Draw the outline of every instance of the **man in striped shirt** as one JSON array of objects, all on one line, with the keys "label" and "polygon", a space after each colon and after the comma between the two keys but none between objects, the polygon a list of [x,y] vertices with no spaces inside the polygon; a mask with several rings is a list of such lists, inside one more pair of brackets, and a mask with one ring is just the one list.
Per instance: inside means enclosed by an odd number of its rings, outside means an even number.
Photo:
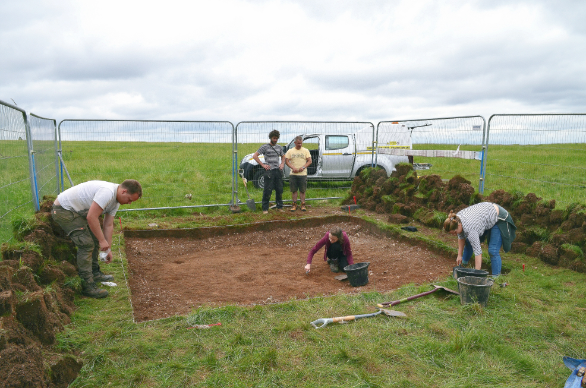
[{"label": "man in striped shirt", "polygon": [[[253,154],[253,158],[260,166],[266,170],[264,176],[264,184],[262,202],[262,209],[264,214],[268,214],[269,202],[273,188],[275,191],[277,211],[283,211],[283,203],[282,199],[283,187],[283,170],[285,162],[285,155],[281,146],[277,144],[280,134],[278,130],[272,130],[269,134],[270,143],[264,144]],[[259,155],[264,155],[264,163],[259,160]]]},{"label": "man in striped shirt", "polygon": [[491,260],[492,275],[500,275],[502,264],[500,253],[500,249],[502,245],[505,252],[508,252],[515,237],[516,228],[510,215],[505,209],[496,204],[488,202],[483,202],[469,207],[455,214],[451,211],[444,224],[444,230],[458,236],[458,250],[457,265],[467,264],[473,253],[475,257],[475,268],[480,270],[482,262],[482,255],[481,242],[488,238],[488,250]]}]

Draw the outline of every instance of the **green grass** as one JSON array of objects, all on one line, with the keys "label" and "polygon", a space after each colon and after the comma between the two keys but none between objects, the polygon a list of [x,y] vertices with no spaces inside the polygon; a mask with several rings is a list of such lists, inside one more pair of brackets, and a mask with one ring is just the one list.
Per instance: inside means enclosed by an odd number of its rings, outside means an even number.
[{"label": "green grass", "polygon": [[[574,202],[584,203],[584,197],[586,193],[586,144],[552,144],[548,145],[492,145],[488,147],[485,188],[485,196],[494,190],[503,189],[509,192],[521,192],[525,194],[532,192],[545,199],[556,199],[558,207],[564,207]],[[473,186],[478,190],[480,167],[480,161],[448,158],[431,158],[415,157],[415,163],[433,163],[432,169],[419,171],[419,175],[437,174],[447,179],[457,174],[461,175],[470,180]],[[429,149],[456,150],[456,145],[432,145],[426,144],[413,146],[417,149]],[[462,145],[460,150],[480,151],[480,147],[473,147]]]},{"label": "green grass", "polygon": [[8,241],[12,238],[12,220],[23,217],[31,217],[34,211],[29,173],[29,162],[27,154],[27,147],[25,141],[0,141],[0,243]]},{"label": "green grass", "polygon": [[[117,260],[106,270],[115,274],[119,287],[110,289],[112,295],[104,300],[78,299],[73,321],[58,337],[59,348],[82,350],[85,364],[73,387],[192,387],[319,387],[468,387],[484,386],[525,387],[562,386],[570,372],[562,363],[562,356],[583,357],[583,340],[586,330],[582,318],[585,307],[586,275],[544,265],[538,259],[522,256],[504,255],[504,267],[511,272],[497,280],[486,308],[475,305],[461,306],[458,297],[435,294],[393,307],[407,314],[407,318],[376,317],[345,324],[331,324],[318,331],[308,324],[315,319],[372,312],[376,303],[405,297],[429,290],[431,285],[408,285],[392,292],[377,292],[289,301],[281,304],[247,307],[198,308],[189,315],[133,324],[129,294],[124,276],[128,272],[121,239],[116,234],[114,250]],[[223,325],[206,330],[186,329],[195,324],[217,323]],[[456,281],[447,277],[435,282],[457,290]],[[213,218],[193,222],[190,226],[211,225]]]},{"label": "green grass", "polygon": [[[138,179],[143,185],[144,193],[142,200],[121,209],[175,207],[176,209],[123,213],[128,218],[145,219],[158,216],[189,216],[195,212],[206,214],[227,214],[229,208],[180,208],[199,205],[228,204],[232,201],[232,144],[70,141],[62,143],[63,157],[74,184],[95,179],[120,182],[128,178]],[[558,208],[562,208],[573,202],[583,203],[586,189],[586,144],[567,144],[561,145],[520,146],[489,146],[485,194],[498,189],[527,194],[533,192],[545,199],[556,199]],[[0,242],[8,241],[12,237],[11,219],[31,215],[33,211],[25,141],[2,141],[0,145],[0,176],[3,184],[0,188]],[[418,171],[419,175],[436,174],[447,180],[457,174],[465,176],[478,191],[480,161],[448,158],[431,158],[415,157],[416,162],[433,164],[432,170]],[[352,182],[323,181],[309,183],[307,198],[345,197]],[[50,144],[41,146],[46,152],[37,156],[43,168],[40,184],[43,188],[41,194],[54,193],[55,180],[51,180],[54,168],[50,160]],[[256,151],[261,144],[238,143],[237,163],[245,155]],[[243,211],[248,211],[244,203],[247,197],[242,181],[238,178],[236,187]],[[419,144],[416,149],[456,149],[455,145]],[[261,203],[262,191],[250,184],[248,190],[255,203]],[[462,145],[460,149],[479,151],[479,147]],[[284,192],[284,200],[291,200],[287,183]],[[65,176],[65,188],[71,186]],[[191,193],[191,200],[185,197]]]},{"label": "green grass", "polygon": [[[562,363],[562,355],[584,358],[583,340],[586,328],[582,323],[585,308],[586,275],[548,266],[531,257],[504,254],[504,268],[511,271],[496,282],[509,284],[505,287],[493,286],[488,307],[461,306],[457,298],[436,294],[394,307],[408,315],[405,320],[380,316],[343,325],[333,324],[321,330],[313,329],[308,322],[321,318],[372,312],[376,303],[402,298],[431,289],[429,285],[408,285],[392,292],[378,292],[290,301],[280,304],[250,307],[199,308],[188,315],[142,323],[133,323],[122,238],[117,233],[114,237],[116,261],[105,270],[114,274],[118,285],[105,300],[79,298],[72,322],[58,337],[58,348],[79,351],[85,367],[71,387],[186,387],[319,387],[466,387],[487,386],[520,387],[562,386],[570,372]],[[145,196],[131,207],[182,206],[196,204],[229,202],[231,167],[230,145],[71,142],[63,144],[64,158],[75,184],[92,178],[119,182],[129,177],[141,180]],[[542,147],[561,161],[544,163],[545,157],[533,148],[524,146],[490,147],[487,183],[490,189],[517,190],[519,180],[499,176],[489,160],[497,160],[507,165],[507,176],[540,176],[580,185],[584,178],[577,166],[584,164],[581,156],[576,155],[563,159],[559,149],[553,146]],[[230,214],[227,208],[209,208],[120,213],[125,227],[142,228],[153,222],[162,227],[191,227],[238,224],[255,221],[257,216],[242,206],[244,213]],[[456,174],[464,175],[477,187],[479,162],[454,159],[416,158],[416,162],[431,162],[433,169],[422,173],[436,173],[447,179]],[[24,173],[25,184],[10,186],[12,191],[0,191],[4,205],[30,202],[26,163],[17,169],[3,165],[2,176],[12,182]],[[568,190],[556,191],[540,183],[538,195],[546,199],[571,202],[577,194]],[[207,330],[187,329],[192,324],[222,322],[222,326]],[[345,194],[347,183],[325,188],[323,192]],[[436,282],[451,288],[457,288],[455,281],[447,277]],[[444,243],[427,238],[432,246],[445,250]],[[560,175],[557,163],[572,163]],[[251,195],[260,203],[259,191],[250,187]],[[310,186],[309,193],[321,192],[322,188]],[[214,217],[192,217],[200,212]],[[183,197],[192,192],[192,202]],[[239,158],[249,151],[242,148]],[[238,191],[245,193],[240,182]]]}]

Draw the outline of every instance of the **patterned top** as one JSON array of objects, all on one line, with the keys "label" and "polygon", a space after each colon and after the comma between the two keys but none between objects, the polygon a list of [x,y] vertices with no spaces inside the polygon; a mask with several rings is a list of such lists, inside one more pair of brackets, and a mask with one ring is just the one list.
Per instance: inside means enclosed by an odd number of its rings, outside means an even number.
[{"label": "patterned top", "polygon": [[[286,159],[289,159],[291,164],[296,168],[300,168],[306,164],[307,160],[312,157],[308,149],[302,147],[298,150],[294,147],[289,149],[285,155]],[[301,175],[299,176],[307,175],[307,169],[304,170],[298,173],[294,173],[291,171],[290,175]]]},{"label": "patterned top", "polygon": [[485,232],[487,230],[491,229],[497,222],[498,214],[493,203],[489,202],[483,202],[464,209],[456,214],[461,220],[463,232],[457,235],[460,240],[468,239],[475,255],[481,255],[482,253],[480,242],[480,238]]},{"label": "patterned top", "polygon": [[259,155],[264,155],[264,159],[265,163],[269,165],[271,169],[275,169],[279,168],[282,156],[284,156],[283,150],[280,145],[276,145],[272,146],[271,144],[267,143],[260,147],[257,151]]}]

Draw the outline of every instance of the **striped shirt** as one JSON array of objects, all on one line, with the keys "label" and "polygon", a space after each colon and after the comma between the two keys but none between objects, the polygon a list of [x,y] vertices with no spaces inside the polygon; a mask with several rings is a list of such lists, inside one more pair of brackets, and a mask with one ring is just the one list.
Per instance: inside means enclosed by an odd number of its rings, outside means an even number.
[{"label": "striped shirt", "polygon": [[280,167],[281,158],[284,154],[281,145],[276,145],[272,146],[271,144],[267,143],[260,147],[257,151],[259,155],[264,155],[264,159],[265,163],[269,165],[271,169],[276,169]]},{"label": "striped shirt", "polygon": [[462,240],[467,239],[471,245],[475,255],[481,255],[482,253],[480,242],[480,238],[485,232],[487,230],[491,229],[497,223],[498,213],[493,203],[487,202],[483,202],[464,209],[456,214],[460,218],[462,225],[462,233],[458,234],[458,238]]}]

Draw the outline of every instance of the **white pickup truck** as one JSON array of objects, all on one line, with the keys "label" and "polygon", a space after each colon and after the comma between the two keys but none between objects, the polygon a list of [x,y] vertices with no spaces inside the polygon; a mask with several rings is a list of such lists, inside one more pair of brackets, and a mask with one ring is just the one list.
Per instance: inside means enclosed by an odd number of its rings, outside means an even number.
[{"label": "white pickup truck", "polygon": [[[312,158],[312,163],[308,168],[308,181],[325,180],[352,180],[363,169],[372,166],[375,161],[377,166],[385,169],[388,176],[395,170],[395,164],[410,162],[407,156],[386,155],[372,151],[372,126],[352,134],[337,134],[333,135],[315,134],[303,134],[303,146],[309,150]],[[412,148],[410,132],[403,124],[397,124],[391,130],[379,135],[378,148],[397,148],[408,149]],[[256,188],[264,188],[264,169],[260,167],[252,157],[253,154],[248,154],[241,160],[239,171],[241,177],[253,182]],[[284,178],[288,179],[290,172],[290,167],[284,166]],[[284,152],[295,146],[293,140],[284,148]],[[264,161],[264,155],[259,155],[259,160]]]}]

